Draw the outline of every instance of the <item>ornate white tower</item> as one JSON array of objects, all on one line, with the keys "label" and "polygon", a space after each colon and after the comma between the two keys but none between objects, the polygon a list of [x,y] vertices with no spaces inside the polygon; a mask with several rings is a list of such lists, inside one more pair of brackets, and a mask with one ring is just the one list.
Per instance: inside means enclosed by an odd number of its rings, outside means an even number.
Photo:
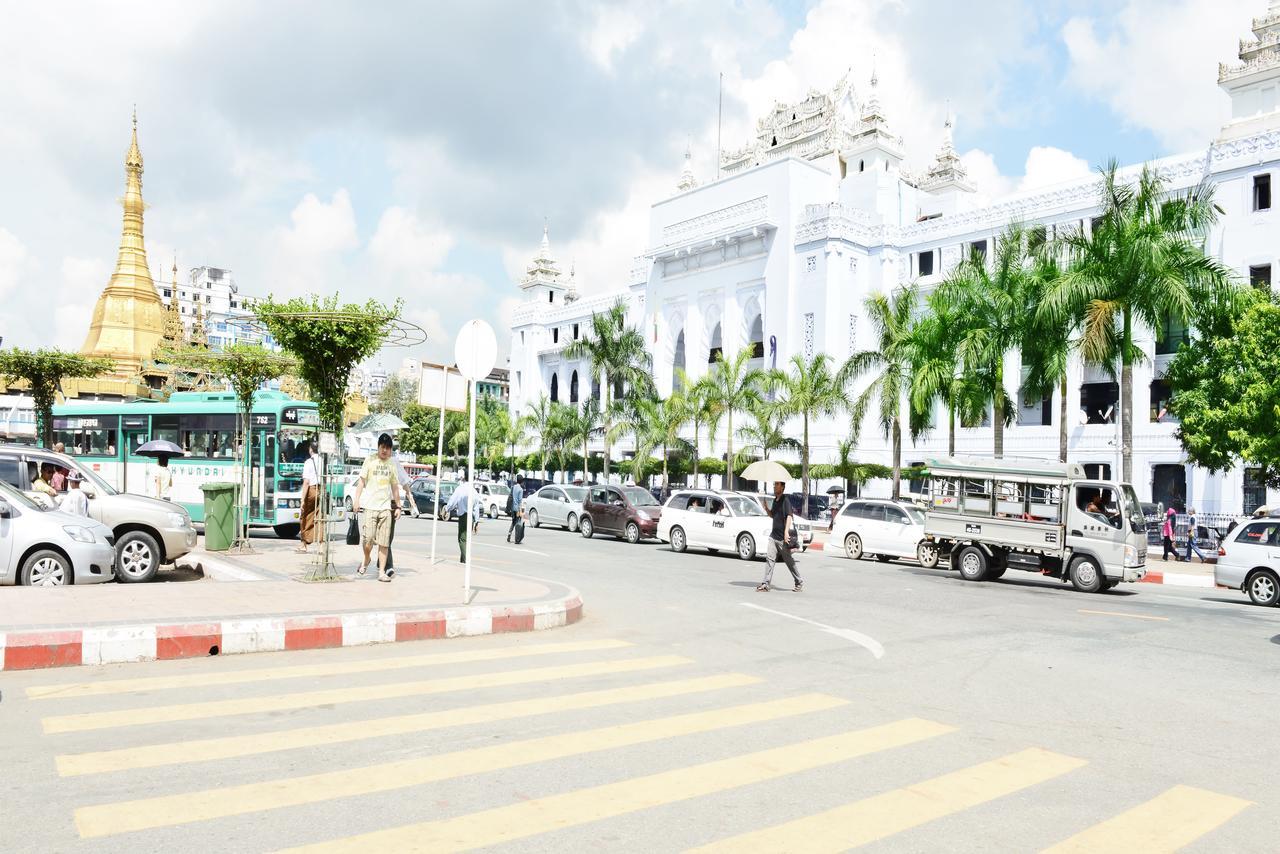
[{"label": "ornate white tower", "polygon": [[549,304],[563,304],[566,291],[566,286],[556,260],[550,249],[548,227],[544,225],[544,232],[539,250],[527,269],[525,277],[519,285],[526,295],[526,302]]},{"label": "ornate white tower", "polygon": [[925,178],[921,183],[921,189],[934,193],[950,190],[956,190],[964,192],[974,192],[975,187],[968,179],[966,171],[954,147],[953,131],[954,119],[949,111],[944,124],[943,143],[934,163],[929,169]]},{"label": "ornate white tower", "polygon": [[1263,17],[1253,19],[1252,28],[1255,38],[1239,40],[1239,64],[1219,64],[1219,86],[1231,97],[1231,117],[1219,137],[1224,140],[1252,133],[1267,128],[1280,126],[1280,0],[1271,0],[1267,13]]},{"label": "ornate white tower", "polygon": [[691,158],[691,148],[687,145],[684,157],[684,167],[677,184],[677,192],[684,193],[698,186],[698,183],[692,171]]}]

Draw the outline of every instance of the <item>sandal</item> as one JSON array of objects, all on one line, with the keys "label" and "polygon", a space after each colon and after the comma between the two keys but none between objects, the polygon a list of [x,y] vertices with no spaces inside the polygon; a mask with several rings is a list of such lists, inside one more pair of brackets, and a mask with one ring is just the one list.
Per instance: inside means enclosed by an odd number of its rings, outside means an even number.
[{"label": "sandal", "polygon": [[759,592],[767,592],[771,589],[767,584],[763,584],[758,585],[756,589]]},{"label": "sandal", "polygon": [[356,571],[356,575],[362,577],[366,575],[367,570],[367,566],[361,564]]}]

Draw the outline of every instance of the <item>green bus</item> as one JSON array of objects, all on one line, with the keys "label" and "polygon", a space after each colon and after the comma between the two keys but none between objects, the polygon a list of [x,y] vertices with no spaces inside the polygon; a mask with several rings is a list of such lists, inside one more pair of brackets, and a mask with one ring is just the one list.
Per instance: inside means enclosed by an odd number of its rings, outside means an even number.
[{"label": "green bus", "polygon": [[[237,400],[232,392],[176,392],[166,401],[73,401],[53,407],[54,441],[64,444],[66,453],[79,459],[122,492],[148,493],[147,473],[155,460],[135,455],[138,447],[154,438],[171,441],[185,449],[186,455],[172,459],[173,483],[170,499],[188,510],[194,522],[204,521],[202,484],[213,482],[243,482],[243,460]],[[320,420],[315,402],[299,401],[282,392],[267,390],[256,392],[250,418],[250,524],[271,527],[282,537],[291,538],[298,534],[301,511],[302,442],[317,439]],[[341,460],[330,464],[335,510],[343,514]]]}]

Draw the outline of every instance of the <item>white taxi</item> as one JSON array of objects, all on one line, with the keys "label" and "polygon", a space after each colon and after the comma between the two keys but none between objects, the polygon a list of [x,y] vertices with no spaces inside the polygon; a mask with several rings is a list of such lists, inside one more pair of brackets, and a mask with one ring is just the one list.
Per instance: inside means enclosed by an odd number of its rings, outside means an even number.
[{"label": "white taxi", "polygon": [[735,550],[740,558],[747,560],[765,556],[773,521],[753,498],[734,493],[719,493],[707,490],[682,490],[674,493],[664,505],[657,529],[657,539],[670,544],[673,552],[684,552],[690,547],[706,549],[711,552]]},{"label": "white taxi", "polygon": [[887,500],[865,499],[852,499],[842,507],[833,525],[829,542],[843,548],[847,557],[854,560],[875,555],[881,562],[897,558],[917,559],[924,568],[935,568],[939,562],[939,548],[924,538],[925,513],[917,507]]}]

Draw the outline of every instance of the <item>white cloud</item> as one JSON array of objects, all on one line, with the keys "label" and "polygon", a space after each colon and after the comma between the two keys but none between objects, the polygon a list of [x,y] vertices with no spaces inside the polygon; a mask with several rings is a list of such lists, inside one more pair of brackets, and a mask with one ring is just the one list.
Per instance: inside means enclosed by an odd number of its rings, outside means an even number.
[{"label": "white cloud", "polygon": [[1235,58],[1238,38],[1246,35],[1250,17],[1264,12],[1260,0],[1129,0],[1117,7],[1107,7],[1112,26],[1103,29],[1096,20],[1084,17],[1071,18],[1061,29],[1070,60],[1068,80],[1081,90],[1105,102],[1126,125],[1151,130],[1166,145],[1178,150],[1199,147],[1215,135],[1228,116],[1227,101],[1216,84],[1217,63]]},{"label": "white cloud", "polygon": [[374,261],[387,270],[398,273],[424,272],[437,268],[445,259],[455,243],[454,237],[440,228],[423,222],[403,207],[393,206],[384,211],[369,245],[369,250]]},{"label": "white cloud", "polygon": [[1036,146],[1031,149],[1025,163],[1023,176],[1018,184],[1018,192],[1027,191],[1059,183],[1089,176],[1093,171],[1089,163],[1067,151],[1049,146]]},{"label": "white cloud", "polygon": [[1001,174],[992,154],[980,149],[972,149],[962,154],[961,159],[970,180],[982,194],[990,198],[995,198],[1012,193],[1017,183],[1007,176]]},{"label": "white cloud", "polygon": [[32,264],[32,260],[26,247],[16,236],[4,228],[0,228],[0,297],[7,296],[7,292],[21,283]]},{"label": "white cloud", "polygon": [[84,342],[96,303],[98,294],[108,281],[111,270],[110,261],[101,258],[65,257],[60,264],[61,279],[58,302],[54,314],[53,345],[63,349],[78,350]]},{"label": "white cloud", "polygon": [[613,72],[615,56],[624,51],[639,37],[644,27],[637,11],[621,6],[612,6],[601,4],[594,11],[594,19],[590,28],[583,33],[583,42],[588,53],[603,70]]}]

